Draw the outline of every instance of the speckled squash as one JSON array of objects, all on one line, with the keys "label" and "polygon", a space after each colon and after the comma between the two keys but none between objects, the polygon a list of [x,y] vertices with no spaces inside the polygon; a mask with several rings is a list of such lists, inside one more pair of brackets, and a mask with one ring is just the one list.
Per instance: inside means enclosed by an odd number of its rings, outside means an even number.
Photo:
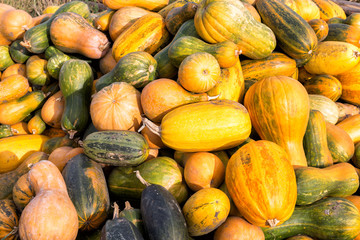
[{"label": "speckled squash", "polygon": [[10,55],[9,48],[9,46],[0,46],[0,71],[3,71],[8,67],[14,64],[16,63],[12,60],[12,59]]},{"label": "speckled squash", "polygon": [[35,195],[34,189],[32,188],[28,179],[28,173],[26,173],[19,178],[15,184],[12,190],[12,198],[17,208],[21,213],[25,207]]},{"label": "speckled squash", "polygon": [[6,68],[6,70],[2,73],[1,78],[1,80],[3,80],[8,77],[17,74],[26,77],[26,66],[27,65],[23,64],[16,63]]},{"label": "speckled squash", "polygon": [[297,7],[298,11],[297,13],[303,18],[307,21],[309,21],[313,19],[319,19],[320,17],[320,10],[316,4],[311,0],[294,0],[295,3]]},{"label": "speckled squash", "polygon": [[25,63],[28,58],[32,55],[27,49],[20,44],[21,40],[15,40],[11,45],[9,50],[11,57],[15,62],[20,63]]},{"label": "speckled squash", "polygon": [[168,30],[172,35],[175,35],[178,30],[183,23],[190,19],[193,19],[197,9],[197,4],[193,2],[189,2],[184,5],[185,6],[175,8],[171,10],[170,10],[165,19],[165,23]]},{"label": "speckled squash", "polygon": [[[226,169],[225,181],[231,197],[240,213],[244,216],[244,218],[254,225],[263,227],[280,225],[290,217],[294,210],[296,199],[296,181],[295,174],[288,155],[280,146],[272,142],[265,140],[251,142],[243,146],[231,156]],[[270,169],[279,169],[275,172]]]},{"label": "speckled squash", "polygon": [[105,6],[109,7],[111,9],[118,9],[122,7],[131,6],[135,6],[143,8],[148,10],[155,11],[155,12],[158,11],[164,7],[169,3],[169,0],[144,0],[140,1],[134,0],[129,0],[125,1],[121,0],[104,0],[103,2]]},{"label": "speckled squash", "polygon": [[[272,141],[284,148],[289,155],[292,164],[306,166],[307,163],[303,147],[303,137],[305,133],[310,109],[310,103],[308,95],[305,88],[296,80],[289,77],[281,76],[275,77],[267,77],[257,82],[251,86],[245,96],[244,103],[250,115],[253,127],[259,135],[261,139]],[[273,116],[282,116],[276,118]],[[289,127],[296,126],[296,128]]]}]

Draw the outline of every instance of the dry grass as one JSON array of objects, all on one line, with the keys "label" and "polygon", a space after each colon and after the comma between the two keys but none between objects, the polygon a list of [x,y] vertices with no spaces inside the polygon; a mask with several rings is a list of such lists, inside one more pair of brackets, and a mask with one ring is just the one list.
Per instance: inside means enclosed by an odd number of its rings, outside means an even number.
[{"label": "dry grass", "polygon": [[[44,9],[48,6],[56,5],[60,5],[64,3],[70,2],[72,0],[0,0],[0,3],[4,3],[12,6],[16,8],[17,9],[21,9],[26,11],[32,15],[33,16],[37,16],[41,14]],[[86,0],[83,2],[95,2],[99,3],[101,1],[99,0]],[[93,12],[97,12],[97,11],[96,7],[92,7],[91,10]]]}]

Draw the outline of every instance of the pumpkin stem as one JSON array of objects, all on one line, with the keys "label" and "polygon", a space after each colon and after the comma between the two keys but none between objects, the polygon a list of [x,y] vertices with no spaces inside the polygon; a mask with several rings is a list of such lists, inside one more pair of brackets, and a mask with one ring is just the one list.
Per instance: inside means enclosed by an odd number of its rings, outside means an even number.
[{"label": "pumpkin stem", "polygon": [[67,131],[69,135],[69,139],[73,139],[75,135],[77,132],[76,130],[69,130]]},{"label": "pumpkin stem", "polygon": [[22,29],[26,31],[30,29],[29,28],[27,25],[25,25],[21,27],[23,28]]},{"label": "pumpkin stem", "polygon": [[354,51],[354,55],[357,59],[360,55],[360,52],[358,51]]},{"label": "pumpkin stem", "polygon": [[238,56],[242,54],[242,50],[235,50],[235,56]]},{"label": "pumpkin stem", "polygon": [[26,48],[30,48],[31,46],[30,42],[28,41],[24,41],[26,40],[22,41],[21,40],[20,45]]},{"label": "pumpkin stem", "polygon": [[33,129],[31,130],[32,134],[36,134],[36,129]]},{"label": "pumpkin stem", "polygon": [[108,48],[109,48],[110,44],[110,42],[105,43],[107,44],[103,44],[99,46],[99,50],[102,52]]},{"label": "pumpkin stem", "polygon": [[161,137],[160,133],[161,131],[161,127],[152,122],[148,119],[144,117],[142,117],[142,119],[143,125],[144,125],[149,128],[149,130],[160,137]]},{"label": "pumpkin stem", "polygon": [[9,236],[14,235],[18,232],[18,227],[15,226],[12,231],[9,232],[6,236],[1,239],[2,240],[6,240]]},{"label": "pumpkin stem", "polygon": [[208,101],[214,100],[218,98],[221,94],[219,94],[215,96],[208,96]]},{"label": "pumpkin stem", "polygon": [[130,203],[131,202],[127,201],[125,202],[125,206],[124,210],[129,210],[133,209],[133,208]]},{"label": "pumpkin stem", "polygon": [[119,218],[119,212],[120,212],[118,204],[115,202],[114,201],[114,206],[113,219],[118,218]]},{"label": "pumpkin stem", "polygon": [[141,171],[137,170],[135,171],[134,171],[136,175],[137,178],[139,179],[141,183],[147,186],[150,186],[150,183],[149,183],[144,179],[143,178],[140,174],[140,172]]},{"label": "pumpkin stem", "polygon": [[275,218],[276,219],[269,219],[266,221],[269,226],[271,227],[275,227],[280,221]]}]

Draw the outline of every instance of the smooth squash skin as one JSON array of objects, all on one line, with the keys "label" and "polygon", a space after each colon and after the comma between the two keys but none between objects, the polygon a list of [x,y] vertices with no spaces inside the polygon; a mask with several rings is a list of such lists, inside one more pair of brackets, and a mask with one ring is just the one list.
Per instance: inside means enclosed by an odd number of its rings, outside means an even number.
[{"label": "smooth squash skin", "polygon": [[312,238],[323,240],[353,240],[360,232],[360,215],[359,211],[353,203],[343,198],[330,197],[306,206],[300,206],[296,207],[290,219],[278,226],[270,228],[264,228],[262,229],[265,235],[265,239],[278,240],[290,237],[297,235],[304,234]]},{"label": "smooth squash skin", "polygon": [[295,59],[298,59],[306,61],[311,57],[313,52],[316,48],[318,43],[316,35],[310,25],[298,14],[285,4],[279,1],[273,0],[258,0],[256,4],[257,9],[264,23],[272,29],[278,41],[278,45],[290,56]]},{"label": "smooth squash skin", "polygon": [[7,68],[15,63],[12,59],[10,55],[9,48],[9,46],[0,46],[0,71],[3,71]]},{"label": "smooth squash skin", "polygon": [[297,187],[297,196],[296,205],[308,205],[313,203],[325,197],[344,197],[349,196],[356,192],[359,186],[359,178],[354,167],[348,163],[340,163],[322,169],[313,167],[303,167],[295,168],[296,179]]},{"label": "smooth squash skin", "polygon": [[214,100],[214,101],[194,103],[179,107],[171,111],[165,115],[161,122],[160,131],[160,135],[163,143],[168,147],[185,152],[209,151],[222,150],[236,146],[243,142],[250,135],[251,125],[249,114],[243,105],[237,102],[229,100]]},{"label": "smooth squash skin", "polygon": [[315,33],[317,37],[318,41],[319,42],[323,41],[327,36],[329,31],[329,29],[328,25],[324,20],[320,19],[313,19],[307,22],[311,26]]},{"label": "smooth squash skin", "polygon": [[347,162],[351,159],[354,153],[354,144],[352,139],[348,133],[344,130],[338,126],[327,122],[326,124],[327,132],[327,137],[328,147],[332,156],[333,160],[334,163]]},{"label": "smooth squash skin", "polygon": [[143,0],[139,1],[135,0],[125,0],[127,1],[119,0],[104,0],[103,2],[108,8],[116,10],[122,7],[130,6],[134,6],[143,8],[154,12],[158,11],[168,5],[169,1],[170,0]]},{"label": "smooth squash skin", "polygon": [[175,8],[170,11],[167,15],[165,19],[166,26],[169,32],[173,35],[175,35],[178,30],[183,23],[190,19],[193,19],[195,15],[197,8],[197,4],[193,2],[189,2],[184,5],[185,6]]},{"label": "smooth squash skin", "polygon": [[359,142],[360,142],[360,114],[359,114],[352,116],[342,121],[335,125],[339,127],[349,134],[349,135],[355,144]]},{"label": "smooth squash skin", "polygon": [[288,154],[293,165],[307,166],[307,162],[303,147],[303,138],[306,130],[310,109],[310,103],[308,95],[305,88],[296,80],[289,77],[281,76],[263,78],[250,87],[245,96],[244,104],[249,112],[253,127],[259,135],[261,139],[272,141],[283,147]]},{"label": "smooth squash skin", "polygon": [[160,49],[170,41],[170,34],[166,28],[165,22],[163,18],[159,14],[155,13],[150,13],[141,17],[135,21],[133,25],[132,25],[121,33],[114,42],[112,49],[112,53],[114,58],[117,62],[128,53],[138,51],[144,51],[152,54]]},{"label": "smooth squash skin", "polygon": [[98,14],[96,18],[93,20],[93,24],[95,28],[101,31],[107,31],[109,30],[109,26],[111,21],[111,19],[115,12],[114,10],[108,9]]},{"label": "smooth squash skin", "polygon": [[[52,22],[50,29],[50,36],[51,40],[55,47],[62,51],[66,53],[78,53],[92,59],[99,59],[105,55],[109,48],[110,44],[105,34],[91,26],[83,17],[75,13],[67,12],[59,14]],[[71,32],[71,34],[67,33]]]},{"label": "smooth squash skin", "polygon": [[[225,180],[228,191],[237,208],[244,218],[254,225],[264,227],[268,226],[273,227],[281,224],[289,218],[294,210],[296,199],[296,180],[294,171],[288,155],[283,148],[272,142],[265,140],[249,142],[232,155],[226,168]],[[272,170],[277,168],[277,172]]]},{"label": "smooth squash skin", "polygon": [[274,49],[276,44],[275,36],[272,30],[264,24],[257,21],[240,1],[236,0],[206,0],[199,3],[198,9],[194,17],[194,21],[196,29],[201,38],[210,43],[219,43],[227,40],[232,41],[237,44],[242,54],[252,59],[260,59],[269,56]]},{"label": "smooth squash skin", "polygon": [[8,77],[0,81],[0,104],[3,103],[11,101],[19,98],[23,96],[28,92],[29,86],[29,81],[23,76],[19,74],[15,74]]},{"label": "smooth squash skin", "polygon": [[71,138],[77,133],[84,131],[87,126],[89,118],[90,96],[92,85],[93,79],[93,75],[92,70],[90,66],[85,60],[72,59],[65,62],[61,68],[59,78],[59,83],[60,89],[65,99],[65,106],[61,121],[61,125],[62,129],[68,132]]},{"label": "smooth squash skin", "polygon": [[0,173],[4,173],[15,170],[23,161],[33,153],[41,150],[45,142],[49,139],[47,136],[39,135],[17,135],[19,136],[14,136],[6,138],[0,139]]},{"label": "smooth squash skin", "polygon": [[329,30],[328,34],[324,41],[338,41],[347,42],[352,44],[358,47],[360,47],[360,30],[353,26],[346,24],[338,23],[336,24],[328,24]]},{"label": "smooth squash skin", "polygon": [[357,64],[356,66],[345,72],[336,76],[339,80],[341,82],[342,88],[342,94],[340,98],[342,100],[346,102],[351,103],[356,105],[360,105],[360,99],[359,86],[358,79],[360,79],[360,64]]},{"label": "smooth squash skin", "polygon": [[319,8],[320,10],[320,19],[327,21],[332,18],[337,17],[337,18],[346,19],[346,15],[344,11],[341,6],[340,6],[336,3],[330,0],[313,0]]},{"label": "smooth squash skin", "polygon": [[342,96],[342,85],[340,81],[335,77],[331,75],[316,75],[309,80],[304,82],[303,84],[309,94],[313,94],[322,95],[330,99],[335,102]]},{"label": "smooth squash skin", "polygon": [[3,199],[5,200],[0,200],[0,237],[3,239],[12,240],[17,239],[17,235],[15,234],[15,230],[18,226],[18,216],[17,214],[15,205],[13,201],[9,199]]},{"label": "smooth squash skin", "polygon": [[10,46],[10,50],[9,48],[10,55],[13,60],[18,63],[25,63],[28,58],[32,55],[27,49],[20,44],[21,40],[15,40]]},{"label": "smooth squash skin", "polygon": [[16,99],[6,103],[0,104],[0,122],[1,124],[5,124],[12,125],[21,121],[25,119],[28,115],[39,107],[43,102],[45,98],[44,92],[40,91],[33,91],[22,97],[18,99]]},{"label": "smooth squash skin", "polygon": [[354,67],[359,63],[360,59],[359,49],[354,45],[349,43],[337,41],[324,41],[319,43],[317,48],[312,57],[305,65],[305,70],[312,74],[321,74],[338,75],[344,73],[348,71]]},{"label": "smooth squash skin", "polygon": [[[91,239],[113,240],[118,239],[125,239],[140,240],[144,240],[144,239],[141,233],[134,224],[125,218],[121,217],[113,217],[115,218],[111,220],[107,220],[105,224],[100,232],[100,234],[96,235],[92,238]],[[90,238],[86,238],[84,239],[88,239]]]},{"label": "smooth squash skin", "polygon": [[316,94],[309,94],[310,105],[310,109],[312,110],[316,110],[320,111],[323,115],[326,121],[335,124],[338,122],[339,112],[339,110],[336,104],[330,99],[329,98],[322,95]]}]

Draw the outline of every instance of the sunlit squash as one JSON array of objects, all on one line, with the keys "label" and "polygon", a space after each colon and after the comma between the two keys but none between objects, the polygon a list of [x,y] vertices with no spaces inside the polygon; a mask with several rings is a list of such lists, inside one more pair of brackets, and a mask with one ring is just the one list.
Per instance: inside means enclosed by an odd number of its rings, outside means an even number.
[{"label": "sunlit squash", "polygon": [[320,17],[320,10],[316,4],[311,0],[292,0],[294,1],[296,5],[298,10],[298,14],[307,21],[309,21],[313,19],[319,19]]},{"label": "sunlit squash", "polygon": [[0,200],[0,237],[3,239],[12,240],[17,239],[16,230],[18,226],[18,216],[16,211],[16,207],[13,201],[9,199],[2,199],[4,200]]},{"label": "sunlit squash", "polygon": [[47,65],[48,61],[44,59],[35,59],[31,61],[27,61],[26,66],[26,76],[31,84],[36,85],[43,86],[49,84],[51,78],[49,72],[48,74]]},{"label": "sunlit squash", "polygon": [[28,92],[29,84],[28,80],[23,76],[18,74],[14,75],[12,75],[1,80],[0,83],[0,104],[4,102],[8,102],[9,101],[14,100],[23,96]]},{"label": "sunlit squash", "polygon": [[7,39],[11,41],[13,41],[17,39],[22,39],[22,38],[24,34],[28,29],[32,27],[33,23],[33,19],[31,15],[25,11],[23,10],[18,9],[16,10],[7,11],[1,15],[0,22],[1,22],[0,27],[1,34]]},{"label": "sunlit squash", "polygon": [[26,65],[24,64],[17,64],[19,63],[12,65],[6,68],[6,70],[2,73],[1,78],[1,80],[4,80],[5,78],[16,74],[26,77]]},{"label": "sunlit squash", "polygon": [[360,95],[359,91],[360,87],[359,83],[360,77],[360,64],[357,64],[356,66],[349,70],[343,73],[336,76],[339,80],[341,82],[342,88],[342,94],[340,97],[341,100],[357,105],[360,105]]},{"label": "sunlit squash", "polygon": [[52,127],[59,128],[61,128],[61,119],[65,104],[65,100],[63,96],[61,91],[59,91],[46,100],[41,110],[41,116],[44,122],[48,125]]},{"label": "sunlit squash", "polygon": [[328,147],[332,156],[333,160],[334,163],[347,162],[353,157],[354,153],[354,144],[352,139],[348,133],[346,131],[339,127],[333,124],[327,122],[326,124],[327,132],[327,137]]},{"label": "sunlit squash", "polygon": [[346,19],[346,15],[344,11],[341,6],[340,6],[336,3],[330,0],[313,0],[319,8],[320,10],[320,18],[326,21],[334,17],[338,17],[344,19]]},{"label": "sunlit squash", "polygon": [[101,31],[108,31],[112,16],[114,15],[115,11],[110,9],[108,9],[98,14],[93,21],[93,24],[95,28]]},{"label": "sunlit squash", "polygon": [[330,99],[335,102],[336,101],[341,97],[342,93],[342,85],[340,81],[335,77],[331,75],[316,75],[309,80],[304,82],[304,86],[309,94],[313,94],[322,95]]},{"label": "sunlit squash", "polygon": [[111,9],[118,9],[122,7],[131,6],[141,7],[142,8],[153,11],[158,11],[167,5],[168,5],[169,1],[170,0],[144,0],[140,1],[134,0],[104,0],[103,2],[105,6],[109,7]]},{"label": "sunlit squash", "polygon": [[316,94],[309,94],[310,105],[310,109],[313,110],[317,110],[321,112],[324,116],[325,120],[330,123],[335,124],[338,122],[339,110],[336,104],[330,99],[329,98],[322,95]]},{"label": "sunlit squash", "polygon": [[188,2],[183,6],[175,8],[171,10],[170,10],[165,19],[166,26],[169,32],[173,35],[175,35],[183,23],[187,21],[188,20],[193,19],[197,9],[197,4],[193,2]]},{"label": "sunlit squash", "polygon": [[360,141],[360,114],[359,114],[352,116],[336,124],[336,125],[348,133],[355,144]]},{"label": "sunlit squash", "polygon": [[244,104],[248,111],[254,128],[259,135],[261,139],[272,141],[283,147],[288,154],[293,165],[298,165],[307,166],[307,163],[303,147],[303,137],[305,133],[310,109],[310,103],[308,95],[305,88],[296,80],[289,77],[281,76],[264,78],[251,86],[245,96]]},{"label": "sunlit squash", "polygon": [[324,40],[327,37],[329,30],[328,24],[323,20],[321,19],[313,19],[309,21],[308,22],[310,26],[311,26],[315,33],[319,42]]}]

